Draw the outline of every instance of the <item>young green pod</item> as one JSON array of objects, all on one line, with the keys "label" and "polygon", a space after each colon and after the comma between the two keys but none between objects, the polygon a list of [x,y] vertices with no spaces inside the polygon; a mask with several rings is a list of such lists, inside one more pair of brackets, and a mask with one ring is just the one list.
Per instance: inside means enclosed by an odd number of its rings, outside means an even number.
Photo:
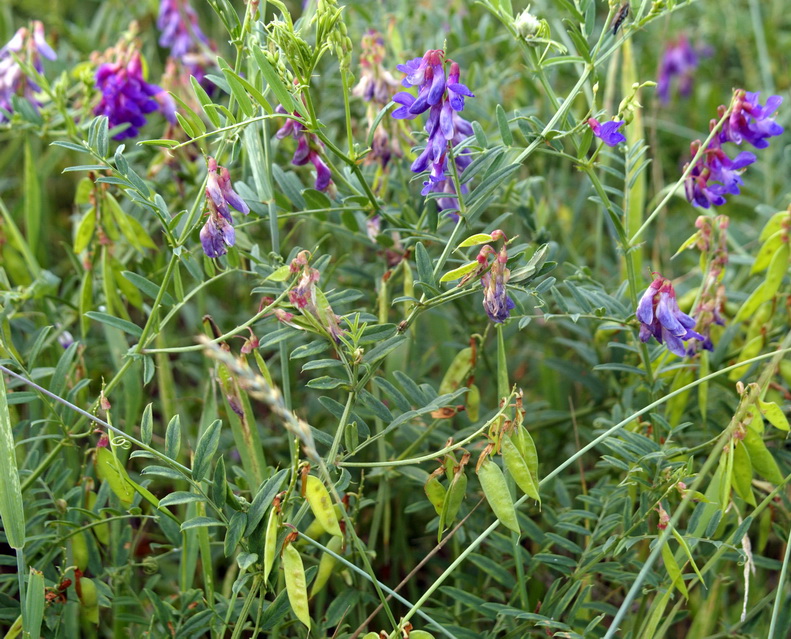
[{"label": "young green pod", "polygon": [[466,347],[457,353],[447,370],[440,384],[439,391],[439,395],[450,393],[458,389],[463,385],[471,370],[473,365],[474,352],[471,347]]},{"label": "young green pod", "polygon": [[516,446],[526,463],[536,486],[539,486],[538,469],[539,461],[536,447],[533,439],[528,430],[523,426],[519,426],[511,435],[512,441]]},{"label": "young green pod", "polygon": [[[324,553],[321,558],[316,576],[313,582],[309,597],[312,598],[323,589],[333,572],[337,562],[336,558],[328,553]],[[341,537],[332,537],[328,543],[327,548],[336,554],[340,554],[342,548],[343,540]]]},{"label": "young green pod", "polygon": [[2,375],[0,375],[0,466],[3,470],[3,477],[0,483],[0,517],[6,536],[8,545],[16,549],[22,549],[25,544],[25,520],[24,507],[18,472],[15,445],[7,399],[7,393]]},{"label": "young green pod", "polygon": [[[109,525],[106,523],[102,523],[93,526],[92,529],[99,542],[106,546],[110,544],[110,536]],[[95,506],[97,498],[97,494],[90,490],[86,495],[86,506],[89,510],[93,510]],[[97,512],[96,517],[98,519],[104,519],[106,514]]]},{"label": "young green pod", "polygon": [[85,608],[98,608],[98,591],[96,585],[91,579],[82,576],[77,579],[75,584],[77,592],[81,605]]},{"label": "young green pod", "polygon": [[321,524],[326,532],[339,537],[343,536],[329,493],[324,485],[319,478],[311,475],[304,476],[305,487],[304,489],[305,497],[315,517]]},{"label": "young green pod", "polygon": [[264,543],[263,582],[266,582],[273,566],[276,554],[277,537],[278,529],[278,515],[275,507],[271,507],[269,516],[265,532]]},{"label": "young green pod", "polygon": [[86,537],[84,531],[80,531],[70,537],[71,545],[72,557],[74,563],[80,571],[85,571],[88,565],[89,555]]},{"label": "young green pod", "polygon": [[283,551],[282,562],[285,576],[287,595],[292,609],[299,620],[310,630],[311,626],[304,568],[302,560],[296,548],[289,543]]},{"label": "young green pod", "polygon": [[508,528],[518,534],[521,532],[518,523],[514,504],[504,476],[499,466],[487,457],[478,469],[478,476],[485,496],[496,517]]},{"label": "young green pod", "polygon": [[743,442],[736,441],[734,446],[733,455],[733,473],[731,479],[732,486],[737,494],[749,504],[755,506],[756,504],[751,485],[753,473],[752,464],[749,455]]},{"label": "young green pod", "polygon": [[535,481],[527,463],[523,456],[510,436],[507,433],[503,438],[501,443],[503,460],[506,467],[517,485],[525,494],[540,502],[539,488]]},{"label": "young green pod", "polygon": [[422,630],[412,630],[409,634],[409,639],[434,639],[434,635],[426,631]]},{"label": "young green pod", "polygon": [[128,480],[128,476],[125,470],[108,446],[102,446],[101,441],[99,446],[96,450],[96,472],[99,479],[107,482],[112,491],[123,505],[130,506],[133,500],[135,492]]},{"label": "young green pod", "polygon": [[438,529],[438,544],[445,529],[452,524],[456,517],[466,494],[467,480],[466,474],[461,469],[454,477],[448,489],[443,504]]},{"label": "young green pod", "polygon": [[446,495],[446,489],[435,475],[431,475],[424,486],[424,490],[429,501],[433,505],[437,515],[441,515]]},{"label": "young green pod", "polygon": [[472,384],[469,388],[466,398],[466,413],[471,422],[477,422],[480,415],[480,391],[476,384]]},{"label": "young green pod", "polygon": [[780,485],[784,482],[784,477],[780,470],[778,465],[771,453],[767,448],[761,436],[750,428],[746,428],[743,442],[749,455],[753,470],[762,476],[768,481],[776,485]]}]

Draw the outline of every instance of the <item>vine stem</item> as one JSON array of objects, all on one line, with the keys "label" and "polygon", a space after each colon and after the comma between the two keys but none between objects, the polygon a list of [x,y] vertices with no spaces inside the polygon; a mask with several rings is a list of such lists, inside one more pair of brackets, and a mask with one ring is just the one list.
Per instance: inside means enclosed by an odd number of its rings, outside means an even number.
[{"label": "vine stem", "polygon": [[[622,428],[637,418],[663,404],[672,398],[688,390],[746,364],[750,364],[774,357],[780,358],[785,353],[791,352],[791,348],[786,347],[770,353],[765,353],[740,363],[726,367],[688,384],[647,405],[613,426],[578,451],[548,474],[539,482],[539,486],[545,485],[551,480],[589,451],[613,435]],[[402,624],[410,619],[433,594],[445,580],[487,537],[499,527],[501,521],[497,519],[477,536],[426,590],[409,611],[403,617]],[[515,506],[519,506],[527,501],[529,497],[525,495],[515,502]],[[627,607],[623,605],[619,612],[625,614]],[[611,629],[618,628],[614,620]],[[613,636],[609,634],[604,639],[609,639]],[[694,491],[690,490],[687,495],[692,495]]]}]

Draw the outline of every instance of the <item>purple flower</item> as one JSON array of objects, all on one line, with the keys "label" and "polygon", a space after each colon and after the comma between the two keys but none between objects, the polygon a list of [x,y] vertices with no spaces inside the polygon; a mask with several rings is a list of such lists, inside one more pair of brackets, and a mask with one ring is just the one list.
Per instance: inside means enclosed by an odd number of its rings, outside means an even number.
[{"label": "purple flower", "polygon": [[292,273],[301,273],[296,286],[289,291],[289,301],[306,317],[310,320],[316,328],[320,328],[327,332],[332,339],[336,342],[340,341],[340,337],[344,332],[339,323],[340,318],[333,312],[323,293],[318,289],[317,284],[321,274],[317,269],[310,267],[308,261],[310,254],[306,251],[301,251],[289,266]]},{"label": "purple flower", "polygon": [[239,195],[233,190],[228,169],[224,167],[218,167],[216,160],[210,156],[207,161],[208,169],[208,176],[206,190],[207,199],[211,207],[231,223],[232,220],[229,209],[229,205],[238,211],[246,215],[249,213],[249,208]]},{"label": "purple flower", "polygon": [[[275,134],[279,140],[290,136],[298,141],[297,147],[292,158],[292,165],[301,166],[311,162],[316,170],[316,175],[314,186],[316,190],[325,191],[332,182],[330,169],[322,158],[320,152],[324,149],[324,145],[315,134],[310,134],[299,121],[289,118],[286,122]],[[275,110],[280,113],[287,113],[282,105],[278,105]]]},{"label": "purple flower", "polygon": [[20,96],[25,98],[35,107],[40,106],[35,96],[40,91],[40,87],[31,79],[26,76],[17,62],[14,56],[23,60],[35,68],[38,73],[43,73],[41,56],[52,60],[56,59],[56,54],[46,41],[44,36],[43,25],[40,21],[33,21],[33,34],[26,28],[20,28],[8,43],[0,49],[0,124],[6,119],[4,112],[12,113],[12,96]]},{"label": "purple flower", "polygon": [[587,122],[593,131],[594,135],[602,140],[607,146],[614,147],[621,143],[626,141],[626,137],[617,130],[626,123],[623,121],[609,121],[602,124],[595,118],[589,118]]},{"label": "purple flower", "polygon": [[171,97],[159,86],[147,83],[142,76],[142,65],[139,53],[133,52],[128,62],[103,63],[96,71],[96,84],[102,93],[102,99],[94,109],[94,114],[107,116],[111,128],[124,124],[128,124],[127,128],[115,135],[113,139],[120,140],[137,136],[140,128],[146,124],[146,114],[160,110],[171,123],[175,123],[175,108]]},{"label": "purple flower", "polygon": [[767,138],[782,134],[784,130],[771,116],[782,102],[782,96],[772,96],[768,98],[765,106],[761,106],[758,102],[759,93],[747,92],[741,89],[736,91],[734,104],[730,116],[725,122],[719,136],[721,142],[732,142],[738,144],[745,140],[756,148],[766,148],[769,144]]},{"label": "purple flower", "polygon": [[660,344],[664,343],[671,352],[683,358],[686,353],[683,341],[691,339],[704,340],[703,336],[693,330],[696,321],[681,311],[678,306],[674,289],[670,281],[660,275],[651,284],[641,298],[637,306],[636,315],[641,324],[639,334],[641,341],[648,342],[652,334]]},{"label": "purple flower", "polygon": [[209,214],[206,222],[200,232],[201,241],[205,254],[212,259],[225,254],[228,246],[233,246],[235,242],[235,232],[229,206],[245,214],[249,214],[249,208],[239,195],[233,190],[227,168],[218,166],[214,158],[209,157],[207,162],[208,168],[208,174],[206,190],[206,199],[209,209]]},{"label": "purple flower", "polygon": [[360,80],[351,92],[354,96],[363,98],[366,102],[373,102],[383,107],[390,101],[394,88],[400,84],[382,65],[385,52],[384,39],[376,30],[368,30],[362,39],[362,52],[360,58],[361,71]]},{"label": "purple flower", "polygon": [[[401,106],[393,111],[392,116],[396,119],[414,119],[419,113],[430,112],[424,128],[428,136],[424,149],[411,165],[412,172],[419,173],[429,170],[428,178],[423,184],[422,195],[433,193],[443,193],[448,195],[437,199],[438,208],[454,220],[458,220],[458,195],[449,171],[449,149],[457,146],[473,133],[471,124],[458,114],[464,107],[464,97],[475,97],[466,86],[460,83],[460,69],[456,62],[450,60],[450,71],[445,81],[443,51],[430,49],[422,58],[416,58],[397,67],[407,75],[403,82],[404,86],[419,86],[418,98],[406,92],[399,92],[392,100]],[[464,149],[454,157],[457,172],[460,176],[473,160],[468,150]],[[467,193],[468,187],[462,186],[462,193]],[[437,87],[442,87],[437,95]]]},{"label": "purple flower", "polygon": [[678,77],[679,94],[686,97],[691,93],[693,78],[693,73],[699,63],[699,56],[708,54],[708,48],[695,49],[691,46],[686,36],[681,35],[677,40],[672,41],[667,44],[660,63],[657,85],[657,93],[662,103],[667,104],[670,99],[670,90],[673,78]]},{"label": "purple flower", "polygon": [[200,237],[204,253],[210,258],[217,258],[227,253],[227,246],[233,246],[235,242],[235,231],[231,222],[221,215],[215,210],[211,210],[208,218],[205,224],[200,231]]},{"label": "purple flower", "polygon": [[171,49],[170,55],[175,58],[180,59],[191,50],[209,42],[198,25],[198,17],[188,0],[161,0],[157,23],[157,27],[161,32],[159,43],[162,47]]},{"label": "purple flower", "polygon": [[[484,309],[491,320],[496,323],[502,323],[509,318],[510,312],[516,305],[507,293],[506,285],[510,276],[510,271],[506,268],[507,258],[507,249],[504,244],[493,261],[490,269],[482,275],[481,280],[484,294],[483,303]],[[488,256],[495,252],[491,246],[485,245],[479,254],[477,260],[484,268],[488,261]],[[505,240],[504,234],[500,231],[492,234],[493,238],[496,233]]]}]

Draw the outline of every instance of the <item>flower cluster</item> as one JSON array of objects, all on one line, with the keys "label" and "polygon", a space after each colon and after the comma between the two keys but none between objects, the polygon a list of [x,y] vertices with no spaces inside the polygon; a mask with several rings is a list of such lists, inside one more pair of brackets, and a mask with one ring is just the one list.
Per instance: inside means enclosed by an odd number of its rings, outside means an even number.
[{"label": "flower cluster", "polygon": [[[289,299],[292,305],[313,323],[315,327],[325,330],[336,343],[344,332],[339,323],[340,319],[333,311],[323,293],[318,289],[317,284],[320,278],[320,272],[309,265],[310,252],[306,251],[301,251],[290,265],[290,271],[294,274],[300,273],[299,279],[296,286],[289,291]],[[275,315],[282,321],[290,324],[293,317],[291,313],[281,311]]]},{"label": "flower cluster", "polygon": [[[292,165],[301,166],[311,162],[316,170],[315,189],[321,191],[326,190],[332,182],[330,169],[323,160],[320,153],[324,149],[324,145],[315,134],[309,133],[299,121],[289,118],[284,125],[276,133],[276,138],[281,139],[290,136],[299,142],[292,158]],[[278,113],[287,113],[281,104],[275,108]],[[298,113],[292,114],[298,117]]]},{"label": "flower cluster", "polygon": [[669,42],[666,46],[660,62],[657,85],[657,94],[663,104],[667,104],[670,99],[671,86],[674,78],[678,77],[678,88],[680,95],[687,97],[691,93],[693,81],[693,73],[699,63],[700,57],[710,54],[708,48],[697,49],[690,44],[686,36],[682,35],[676,39]]},{"label": "flower cluster", "polygon": [[[465,97],[474,97],[473,93],[464,85],[460,83],[460,68],[456,62],[450,61],[450,68],[446,78],[444,52],[440,50],[430,50],[421,58],[416,58],[396,67],[407,75],[401,83],[406,87],[418,87],[418,94],[416,98],[408,92],[399,92],[392,99],[401,106],[392,112],[392,116],[397,119],[412,119],[429,110],[429,116],[425,126],[428,137],[425,149],[413,163],[410,170],[420,173],[430,168],[430,173],[421,194],[425,196],[432,192],[446,194],[437,199],[438,206],[454,219],[458,219],[458,206],[456,190],[448,171],[448,151],[473,134],[472,125],[459,115],[465,104]],[[473,159],[466,150],[454,157],[457,172],[460,176]],[[462,186],[462,193],[466,192],[467,186]]]},{"label": "flower cluster", "polygon": [[[189,74],[193,76],[203,85],[207,70],[212,63],[204,51],[208,48],[212,48],[211,43],[199,27],[197,14],[188,0],[161,0],[157,22],[157,26],[160,31],[159,45],[165,48],[170,48],[170,56],[183,64]],[[209,83],[204,87],[207,91],[215,85]]]},{"label": "flower cluster", "polygon": [[[726,202],[725,194],[739,194],[742,183],[741,170],[756,160],[754,153],[742,151],[732,160],[721,148],[722,144],[728,142],[738,145],[747,140],[754,148],[765,148],[769,145],[768,138],[779,135],[783,132],[783,128],[771,117],[782,101],[781,96],[771,96],[763,107],[758,101],[758,93],[747,92],[741,89],[736,91],[729,115],[718,135],[714,137],[686,179],[685,188],[687,198],[692,204],[709,209],[711,205],[720,206]],[[702,145],[699,140],[691,143],[691,153],[695,156]],[[722,105],[717,112],[721,118],[725,113],[726,108]],[[716,123],[713,119],[710,126],[712,130]]]},{"label": "flower cluster", "polygon": [[672,353],[683,357],[686,353],[683,341],[691,339],[704,340],[703,336],[693,330],[696,324],[695,320],[680,310],[677,303],[675,291],[671,282],[660,275],[651,284],[642,296],[637,306],[636,317],[641,323],[639,335],[642,342],[648,342],[652,334],[660,344],[664,343]]},{"label": "flower cluster", "polygon": [[12,105],[11,98],[15,95],[24,97],[35,107],[40,105],[34,97],[40,91],[40,87],[33,81],[25,75],[14,56],[27,62],[39,73],[43,73],[41,56],[52,60],[56,59],[56,54],[46,41],[44,35],[43,24],[39,21],[34,21],[32,34],[27,28],[20,28],[6,45],[0,49],[0,124],[6,119],[6,113],[12,113]]},{"label": "flower cluster", "polygon": [[596,137],[600,138],[607,146],[614,147],[621,143],[626,141],[626,137],[618,130],[625,124],[624,120],[619,121],[615,120],[609,121],[602,124],[596,118],[589,118],[587,122]]},{"label": "flower cluster", "polygon": [[[400,84],[382,64],[385,51],[384,40],[380,34],[374,30],[370,30],[362,37],[362,52],[360,58],[360,79],[358,83],[352,90],[352,95],[359,97],[367,102],[366,118],[369,128],[373,125],[378,111],[390,101],[395,89]],[[379,125],[374,132],[371,153],[365,157],[366,164],[378,160],[383,168],[387,165],[392,155],[402,156],[402,154],[397,144],[392,144],[393,132],[388,132],[386,125]]]},{"label": "flower cluster", "polygon": [[229,206],[246,215],[249,213],[249,208],[239,195],[233,190],[228,169],[224,167],[218,167],[215,159],[210,157],[208,161],[208,176],[206,190],[206,199],[209,209],[208,218],[200,233],[200,237],[203,249],[206,255],[211,258],[215,258],[225,254],[228,246],[233,246],[235,242],[235,232]]},{"label": "flower cluster", "polygon": [[[486,269],[489,264],[489,257],[494,256],[491,267],[482,274],[481,281],[484,295],[483,302],[484,309],[491,320],[496,323],[502,323],[509,318],[510,312],[515,306],[513,300],[508,296],[506,286],[510,276],[510,271],[506,266],[508,258],[506,242],[498,252],[487,243],[481,250],[476,258],[479,264],[478,271]],[[501,230],[496,230],[491,233],[492,238],[506,240],[505,234]]]},{"label": "flower cluster", "polygon": [[95,78],[97,88],[102,92],[102,99],[94,109],[94,114],[107,116],[111,128],[126,124],[126,128],[115,135],[113,139],[120,140],[138,136],[140,127],[146,124],[146,114],[159,110],[172,124],[176,123],[175,104],[171,96],[158,85],[150,84],[143,78],[141,57],[139,53],[133,50],[128,54],[120,53],[116,62],[102,64],[98,67]]}]

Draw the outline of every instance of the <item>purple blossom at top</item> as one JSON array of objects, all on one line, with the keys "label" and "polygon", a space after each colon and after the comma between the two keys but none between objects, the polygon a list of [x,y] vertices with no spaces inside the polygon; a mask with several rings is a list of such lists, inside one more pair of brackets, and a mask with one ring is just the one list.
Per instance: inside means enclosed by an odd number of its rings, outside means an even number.
[{"label": "purple blossom at top", "polygon": [[161,32],[159,43],[162,47],[171,49],[170,55],[176,58],[181,58],[197,45],[210,43],[198,25],[198,16],[188,0],[161,0],[157,23],[157,27]]},{"label": "purple blossom at top", "polygon": [[673,78],[678,77],[678,85],[679,93],[685,97],[691,93],[693,80],[693,72],[698,67],[700,55],[708,55],[709,50],[705,47],[697,49],[690,44],[686,36],[682,35],[667,44],[660,62],[657,85],[657,93],[662,103],[667,104],[670,99],[670,91]]},{"label": "purple blossom at top", "polygon": [[611,147],[615,147],[619,144],[626,141],[626,137],[617,130],[626,123],[623,121],[608,121],[602,124],[596,118],[589,118],[587,122],[591,128],[595,136],[599,138],[607,145]]},{"label": "purple blossom at top", "polygon": [[[296,120],[289,118],[286,122],[276,133],[276,138],[281,139],[290,136],[299,142],[292,158],[292,164],[301,166],[311,162],[316,170],[314,186],[315,190],[324,191],[331,185],[331,171],[322,158],[320,152],[324,149],[324,145],[315,134],[310,134],[301,123]],[[283,105],[277,105],[276,111],[283,114],[287,113]],[[295,111],[294,115],[299,116]]]},{"label": "purple blossom at top", "polygon": [[43,73],[41,56],[51,60],[56,59],[56,54],[46,41],[44,35],[43,24],[39,21],[34,21],[32,34],[27,28],[20,28],[8,43],[0,49],[0,124],[6,119],[4,111],[9,113],[13,111],[11,99],[14,95],[24,97],[35,107],[40,105],[34,96],[40,91],[40,87],[32,80],[25,75],[14,56],[27,62],[39,73]]},{"label": "purple blossom at top", "polygon": [[[417,98],[406,92],[400,92],[393,97],[393,101],[400,105],[391,115],[396,119],[413,119],[427,110],[429,114],[425,127],[428,137],[425,148],[411,165],[411,170],[417,174],[430,169],[429,177],[423,184],[422,195],[433,193],[447,194],[437,199],[438,207],[453,219],[458,221],[458,198],[454,183],[449,172],[448,151],[472,134],[472,126],[458,114],[464,107],[464,98],[475,96],[466,86],[460,83],[460,68],[456,62],[450,60],[450,69],[446,80],[444,66],[444,52],[440,50],[430,50],[421,58],[416,58],[397,67],[407,75],[402,82],[405,87],[418,86]],[[469,151],[464,150],[454,158],[459,177],[472,161]],[[465,184],[462,188],[462,193],[468,192]]]},{"label": "purple blossom at top", "polygon": [[142,74],[142,64],[139,52],[132,52],[128,62],[119,61],[100,65],[96,73],[96,84],[102,93],[102,99],[94,109],[94,114],[107,116],[111,128],[124,124],[130,125],[114,136],[115,141],[138,136],[140,127],[146,125],[146,115],[159,109],[171,123],[176,123],[175,112],[175,105],[171,97],[161,87],[146,82]]},{"label": "purple blossom at top", "polygon": [[730,116],[725,122],[719,136],[721,142],[732,142],[738,144],[745,140],[755,147],[761,149],[769,146],[768,138],[782,134],[784,129],[771,117],[782,102],[782,96],[769,96],[765,106],[761,106],[758,101],[759,92],[747,92],[741,89],[736,91],[734,104]]},{"label": "purple blossom at top", "polygon": [[704,340],[703,336],[693,330],[696,321],[680,310],[676,300],[676,295],[671,282],[660,275],[651,284],[642,296],[637,306],[636,315],[641,324],[639,334],[641,341],[648,342],[652,334],[660,344],[665,344],[671,352],[681,357],[685,356],[686,352],[683,341],[691,339]]},{"label": "purple blossom at top", "polygon": [[[722,144],[728,142],[739,144],[746,141],[756,148],[765,148],[769,145],[768,138],[779,135],[784,131],[783,127],[775,122],[772,116],[782,101],[781,96],[771,96],[764,107],[758,103],[758,93],[751,93],[740,89],[735,91],[732,109],[719,134],[713,138],[686,178],[685,190],[688,201],[703,208],[726,204],[725,194],[739,194],[743,181],[740,175],[746,167],[756,161],[756,155],[746,151],[739,152],[733,160],[722,150]],[[702,145],[698,139],[691,144],[691,152],[694,158]],[[726,107],[722,106],[717,110],[720,118],[726,113]],[[712,120],[709,127],[714,128],[716,121]]]},{"label": "purple blossom at top", "polygon": [[208,218],[200,232],[200,237],[203,249],[206,255],[211,258],[215,258],[225,254],[228,246],[233,246],[235,242],[235,232],[229,206],[246,215],[250,209],[232,187],[228,169],[224,167],[218,167],[216,160],[211,157],[207,160],[208,172],[206,191],[206,199],[209,210]]}]

